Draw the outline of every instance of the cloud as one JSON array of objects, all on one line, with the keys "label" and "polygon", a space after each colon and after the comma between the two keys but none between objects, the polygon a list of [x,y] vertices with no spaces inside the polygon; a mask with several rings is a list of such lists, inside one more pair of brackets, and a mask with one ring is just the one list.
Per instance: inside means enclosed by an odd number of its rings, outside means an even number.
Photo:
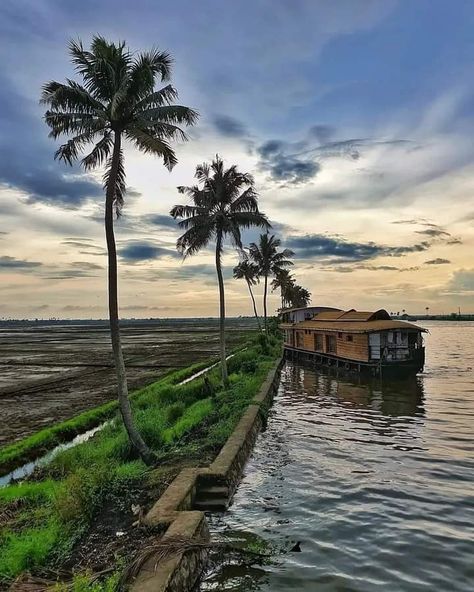
[{"label": "cloud", "polygon": [[474,269],[462,269],[455,272],[447,286],[447,293],[456,294],[469,294],[474,293]]},{"label": "cloud", "polygon": [[410,246],[392,247],[370,242],[364,243],[347,241],[343,238],[318,234],[313,235],[295,236],[288,237],[285,242],[285,246],[295,251],[296,257],[304,259],[312,258],[321,259],[325,258],[336,259],[347,262],[354,261],[362,261],[372,259],[381,256],[398,257],[410,253],[424,251],[430,248],[430,244],[427,240]]},{"label": "cloud", "polygon": [[330,158],[342,158],[357,161],[361,156],[362,150],[382,146],[404,146],[411,143],[410,141],[394,139],[380,140],[369,138],[354,138],[328,142],[330,138],[335,132],[333,127],[322,125],[315,125],[309,128],[305,136],[300,141],[290,142],[280,139],[271,139],[258,146],[256,151],[260,159],[258,166],[263,171],[269,173],[272,181],[279,183],[283,182],[295,185],[307,183],[315,178],[322,169],[322,160]]},{"label": "cloud", "polygon": [[240,121],[232,117],[224,115],[217,115],[212,118],[212,123],[214,127],[220,135],[231,138],[246,138],[250,135],[245,125]]},{"label": "cloud", "polygon": [[450,233],[447,232],[439,228],[428,228],[424,230],[415,231],[416,233],[425,235],[431,237],[451,237]]},{"label": "cloud", "polygon": [[167,228],[171,228],[175,230],[178,229],[177,223],[171,216],[162,214],[152,214],[143,216],[142,217],[143,222],[148,222],[156,226]]},{"label": "cloud", "polygon": [[14,257],[10,256],[0,256],[0,269],[5,269],[9,270],[14,269],[23,269],[36,268],[42,266],[41,262],[30,261],[23,259],[18,259]]},{"label": "cloud", "polygon": [[47,138],[47,132],[37,111],[36,102],[26,100],[15,90],[10,81],[1,76],[0,87],[4,89],[0,96],[0,124],[2,131],[0,138],[0,151],[2,155],[0,162],[0,183],[21,193],[27,203],[39,203],[58,206],[69,209],[76,209],[91,199],[103,197],[102,185],[91,177],[80,172],[79,167],[70,168],[56,162],[53,158],[57,145]]},{"label": "cloud", "polygon": [[336,263],[336,264],[328,266],[324,266],[322,269],[325,271],[330,271],[340,273],[351,273],[359,270],[376,271],[395,271],[400,272],[415,271],[419,270],[419,266],[404,267],[400,267],[389,265],[340,265]]},{"label": "cloud", "polygon": [[68,238],[60,242],[63,245],[69,247],[73,247],[73,250],[76,251],[80,254],[92,255],[97,256],[103,256],[107,254],[107,252],[104,248],[99,246],[94,243],[92,239],[84,238]]},{"label": "cloud", "polygon": [[260,157],[259,169],[269,173],[271,180],[278,182],[284,182],[292,184],[298,184],[307,182],[316,176],[320,169],[319,163],[306,159],[301,159],[294,156],[288,156],[286,153],[287,143],[279,140],[269,140],[257,148],[257,152]]},{"label": "cloud", "polygon": [[164,257],[171,257],[176,258],[180,257],[177,251],[144,241],[133,241],[119,249],[119,256],[125,261],[132,263],[143,261],[156,259]]},{"label": "cloud", "polygon": [[450,260],[442,258],[436,258],[434,259],[425,261],[425,264],[429,265],[433,265],[450,264],[451,262]]}]

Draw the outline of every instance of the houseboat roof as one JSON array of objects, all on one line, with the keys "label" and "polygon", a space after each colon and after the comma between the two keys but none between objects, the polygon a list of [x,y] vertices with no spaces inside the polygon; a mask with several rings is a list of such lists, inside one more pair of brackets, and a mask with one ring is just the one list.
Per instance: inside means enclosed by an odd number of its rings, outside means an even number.
[{"label": "houseboat roof", "polygon": [[392,320],[388,312],[382,309],[374,312],[364,311],[357,311],[353,309],[348,311],[325,311],[315,315],[312,319],[293,324],[282,325],[282,327],[290,326],[305,329],[339,332],[364,333],[401,329],[426,332],[426,330],[412,323],[398,320]]},{"label": "houseboat roof", "polygon": [[311,306],[299,307],[282,309],[280,310],[280,314],[282,314],[299,311],[303,310],[307,310],[310,311],[316,309],[318,309],[322,311],[335,312],[344,312],[339,309],[333,307],[321,306],[313,305],[315,306]]}]

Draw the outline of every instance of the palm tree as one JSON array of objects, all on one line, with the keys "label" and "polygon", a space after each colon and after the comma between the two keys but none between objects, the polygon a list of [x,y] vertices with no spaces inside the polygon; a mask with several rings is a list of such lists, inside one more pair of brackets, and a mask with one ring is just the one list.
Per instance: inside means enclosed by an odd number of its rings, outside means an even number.
[{"label": "palm tree", "polygon": [[258,267],[247,259],[243,259],[238,265],[234,267],[233,273],[234,279],[245,279],[247,284],[251,299],[253,305],[254,315],[257,321],[259,330],[261,331],[261,325],[256,306],[255,298],[252,289],[252,285],[257,285],[259,277],[258,274]]},{"label": "palm tree", "polygon": [[274,278],[271,284],[272,291],[280,288],[281,305],[281,309],[284,309],[289,303],[288,296],[292,287],[294,286],[295,282],[294,278],[290,274],[289,270],[285,269],[282,269],[276,273]]},{"label": "palm tree", "polygon": [[308,306],[311,300],[311,293],[306,289],[296,284],[291,286],[289,290],[289,296],[292,308],[300,308]]},{"label": "palm tree", "polygon": [[118,385],[118,398],[122,417],[132,445],[147,464],[153,463],[155,457],[145,443],[133,422],[119,328],[116,247],[114,233],[114,211],[119,216],[124,202],[126,180],[122,142],[126,139],[142,152],[159,156],[170,171],[178,160],[168,141],[177,139],[186,140],[186,135],[178,125],[192,125],[197,119],[197,113],[189,108],[172,104],[178,96],[176,90],[169,84],[155,91],[155,79],[165,82],[170,79],[172,60],[168,53],[155,50],[134,54],[127,49],[124,43],[115,44],[95,35],[88,52],[79,41],[70,41],[69,52],[77,73],[82,79],[82,84],[68,78],[65,84],[52,81],[43,86],[41,102],[49,107],[45,114],[45,121],[51,130],[49,136],[55,139],[62,135],[70,137],[56,152],[55,158],[71,165],[83,155],[81,162],[86,172],[104,165],[105,215],[105,228],[108,256],[108,299],[111,340]]},{"label": "palm tree", "polygon": [[225,299],[222,269],[222,257],[225,238],[229,237],[235,248],[242,253],[241,228],[260,227],[266,228],[270,226],[265,215],[258,210],[258,196],[255,190],[253,177],[249,174],[239,172],[235,165],[225,169],[222,159],[217,154],[211,165],[205,163],[196,167],[195,177],[198,181],[198,185],[178,188],[179,192],[188,196],[193,205],[175,205],[169,213],[175,219],[181,218],[178,225],[186,231],[177,241],[177,249],[185,257],[195,254],[208,245],[211,241],[215,241],[215,258],[219,292],[220,332],[220,352],[222,379],[224,384],[228,383],[225,343]]},{"label": "palm tree", "polygon": [[285,267],[292,266],[293,262],[288,259],[294,255],[292,250],[286,249],[282,251],[277,251],[282,242],[273,235],[267,233],[260,235],[259,244],[251,243],[249,247],[249,253],[251,258],[257,265],[259,270],[259,274],[264,277],[264,293],[263,297],[264,319],[264,323],[265,331],[267,331],[267,303],[268,277],[271,275],[276,275],[282,271]]}]

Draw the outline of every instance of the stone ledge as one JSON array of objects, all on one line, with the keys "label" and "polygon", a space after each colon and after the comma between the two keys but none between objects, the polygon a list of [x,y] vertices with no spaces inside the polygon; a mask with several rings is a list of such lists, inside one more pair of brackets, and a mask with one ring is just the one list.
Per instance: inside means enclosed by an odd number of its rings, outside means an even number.
[{"label": "stone ledge", "polygon": [[[207,468],[188,468],[181,471],[146,515],[144,521],[148,525],[168,524],[168,529],[162,538],[179,537],[190,539],[209,540],[209,532],[203,512],[192,510],[200,485],[225,484],[227,488],[226,508],[233,495],[241,478],[246,461],[250,455],[263,422],[261,408],[268,408],[277,389],[283,358],[281,358],[270,372],[258,392],[212,464]],[[207,552],[204,548],[199,550],[175,553],[171,557],[156,564],[156,558],[151,557],[143,566],[131,587],[132,592],[186,592],[195,584],[207,559]]]}]

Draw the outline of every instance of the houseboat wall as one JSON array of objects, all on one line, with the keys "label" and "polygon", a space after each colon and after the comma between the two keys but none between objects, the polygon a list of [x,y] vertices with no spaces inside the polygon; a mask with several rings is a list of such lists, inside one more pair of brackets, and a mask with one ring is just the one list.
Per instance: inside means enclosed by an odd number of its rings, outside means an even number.
[{"label": "houseboat wall", "polygon": [[369,356],[368,335],[360,333],[329,332],[315,331],[308,329],[295,329],[286,329],[285,342],[292,347],[309,351],[327,354],[337,356],[342,358],[365,362],[369,360]]},{"label": "houseboat wall", "polygon": [[352,333],[340,331],[325,332],[311,329],[300,329],[296,328],[285,328],[285,345],[297,349],[334,356],[347,360],[360,362],[381,361],[392,362],[408,360],[416,357],[416,351],[421,349],[423,345],[421,332],[399,330],[391,331],[383,331],[371,333]]}]

